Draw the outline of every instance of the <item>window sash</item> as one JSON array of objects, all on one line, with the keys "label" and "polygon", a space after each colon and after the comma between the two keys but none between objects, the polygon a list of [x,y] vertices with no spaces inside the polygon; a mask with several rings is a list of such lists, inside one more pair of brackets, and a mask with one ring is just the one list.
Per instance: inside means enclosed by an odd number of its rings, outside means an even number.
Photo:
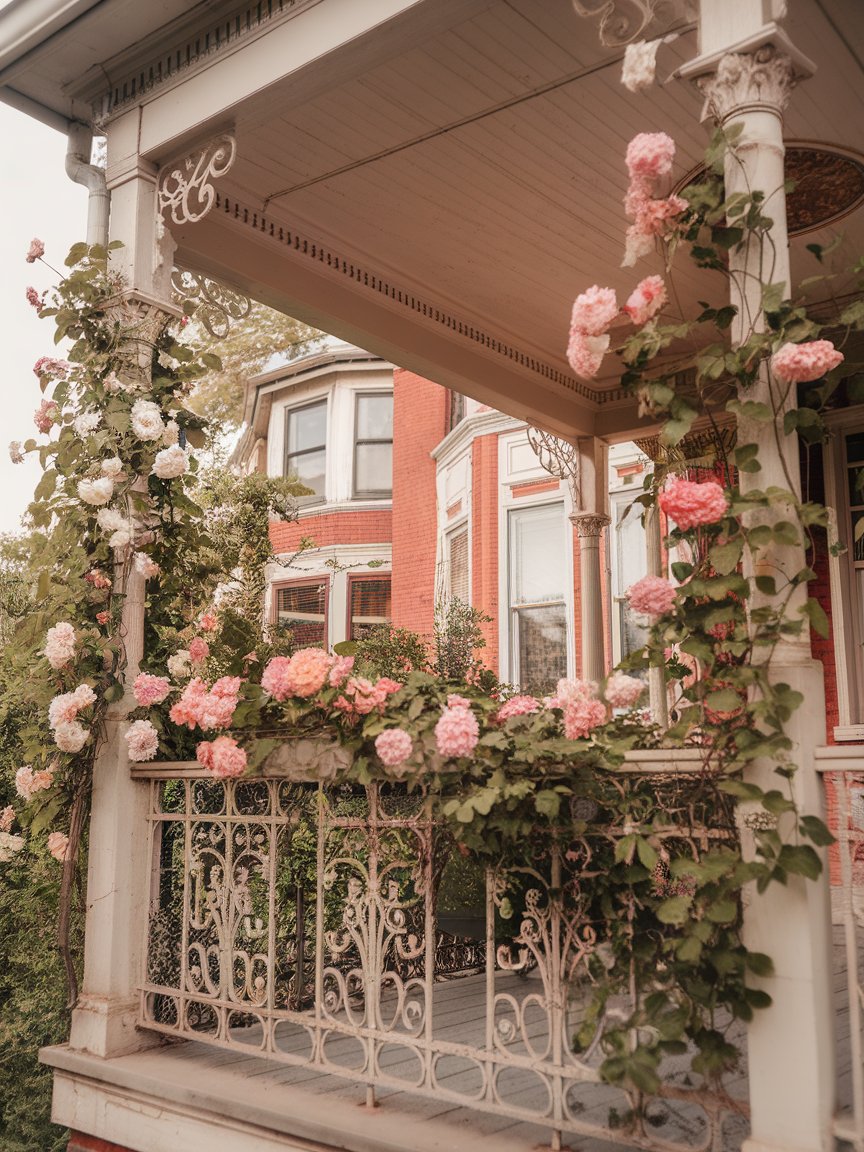
[{"label": "window sash", "polygon": [[[366,630],[391,622],[392,616],[392,599],[391,576],[385,577],[349,577],[348,586],[348,640],[358,640]],[[380,592],[383,604],[375,605],[373,590]],[[362,604],[364,595],[368,597],[371,593],[372,603]],[[369,611],[377,607],[383,608],[383,612]]]},{"label": "window sash", "polygon": [[[285,457],[284,472],[286,476],[295,474],[302,483],[313,489],[312,493],[296,498],[301,506],[325,501],[326,492],[326,432],[327,398],[297,407],[288,409],[286,413],[285,440]],[[319,442],[305,444],[305,446],[291,449],[292,437],[292,425],[300,421],[304,413],[308,413],[316,408],[324,411],[323,439]],[[315,456],[320,456],[320,463],[315,472],[310,474],[310,465],[313,466]]]},{"label": "window sash", "polygon": [[329,580],[314,580],[273,586],[273,622],[279,627],[284,627],[291,632],[294,643],[297,648],[310,646],[327,648],[328,644],[328,604]]},{"label": "window sash", "polygon": [[567,594],[568,576],[566,523],[563,503],[555,503],[510,510],[508,517],[508,587],[511,679],[524,690],[540,694],[553,690],[557,680],[567,676],[568,653]]},{"label": "window sash", "polygon": [[[369,392],[356,394],[355,399],[353,491],[355,497],[384,497],[392,495],[393,400],[392,392]],[[368,411],[381,407],[373,402],[389,399],[389,411],[380,435],[371,435],[373,428],[369,426]],[[381,448],[389,448],[389,453],[381,453]],[[362,483],[361,478],[368,482]]]}]

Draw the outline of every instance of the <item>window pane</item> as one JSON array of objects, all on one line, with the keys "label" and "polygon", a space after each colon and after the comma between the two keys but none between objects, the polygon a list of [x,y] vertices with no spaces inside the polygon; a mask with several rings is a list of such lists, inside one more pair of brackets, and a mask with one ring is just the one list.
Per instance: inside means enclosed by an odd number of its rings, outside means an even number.
[{"label": "window pane", "polygon": [[457,599],[466,604],[470,604],[468,535],[467,530],[449,536],[449,594],[452,599]]},{"label": "window pane", "polygon": [[391,616],[391,582],[389,578],[350,581],[350,632],[349,639],[356,640],[365,632],[376,626],[390,622]]},{"label": "window pane", "polygon": [[566,609],[562,604],[518,609],[515,614],[516,634],[515,638],[518,648],[518,674],[519,684],[523,691],[538,694],[549,693],[556,687],[557,681],[567,676],[566,641]]},{"label": "window pane", "polygon": [[355,465],[355,491],[359,493],[371,492],[378,493],[389,493],[392,489],[392,443],[374,444],[358,444],[356,448]]},{"label": "window pane", "polygon": [[304,485],[312,490],[312,495],[297,497],[300,503],[323,499],[325,494],[325,480],[326,452],[322,450],[288,458],[287,471],[289,475],[296,475]]},{"label": "window pane", "polygon": [[276,617],[279,628],[290,632],[295,647],[314,646],[327,647],[326,623],[327,583],[316,583],[307,585],[293,585],[276,589]]},{"label": "window pane", "polygon": [[327,400],[288,412],[287,450],[289,454],[311,448],[320,448],[326,444],[326,422]]},{"label": "window pane", "polygon": [[851,506],[859,506],[864,505],[864,468],[850,467],[848,471],[849,495],[849,502]]},{"label": "window pane", "polygon": [[864,432],[851,434],[846,436],[845,440],[846,444],[847,460],[850,464],[855,463],[864,463]]},{"label": "window pane", "polygon": [[567,579],[565,518],[562,504],[514,511],[510,513],[511,540],[511,605],[564,599]]},{"label": "window pane", "polygon": [[392,440],[393,434],[393,394],[375,394],[357,396],[357,440],[375,439]]}]

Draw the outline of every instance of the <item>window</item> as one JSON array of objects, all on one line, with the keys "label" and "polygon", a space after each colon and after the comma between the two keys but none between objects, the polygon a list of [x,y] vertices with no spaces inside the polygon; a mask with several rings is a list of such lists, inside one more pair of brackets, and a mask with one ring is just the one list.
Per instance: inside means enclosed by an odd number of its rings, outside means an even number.
[{"label": "window", "polygon": [[448,561],[448,599],[457,599],[467,605],[471,602],[469,575],[469,540],[467,528],[463,528],[452,533],[447,536]]},{"label": "window", "polygon": [[327,580],[279,585],[274,587],[274,620],[279,631],[290,632],[294,646],[298,648],[312,646],[327,647],[327,604],[329,585]]},{"label": "window", "polygon": [[390,622],[392,613],[391,608],[391,580],[389,576],[376,578],[358,577],[349,577],[348,584],[349,619],[348,624],[348,640],[358,640],[366,632],[377,626]]},{"label": "window", "polygon": [[285,475],[296,475],[303,485],[312,490],[310,494],[297,498],[300,506],[322,502],[325,498],[327,402],[325,398],[297,408],[289,409],[287,413],[285,465]]},{"label": "window", "polygon": [[511,679],[524,690],[539,694],[551,691],[559,679],[567,676],[566,590],[568,579],[566,522],[562,503],[530,508],[512,510],[509,514],[509,582],[511,661]]},{"label": "window", "polygon": [[354,491],[355,497],[381,497],[390,496],[392,492],[393,406],[392,393],[357,394],[355,412]]},{"label": "window", "polygon": [[647,639],[647,629],[636,618],[625,595],[628,588],[647,574],[647,547],[644,528],[642,522],[642,505],[630,502],[630,495],[613,499],[614,535],[613,549],[614,553],[613,580],[614,598],[617,611],[616,632],[613,637],[615,663],[643,648]]},{"label": "window", "polygon": [[843,492],[846,516],[845,532],[841,524],[841,536],[845,538],[847,567],[848,598],[851,611],[852,635],[854,639],[850,645],[848,634],[846,639],[847,657],[850,679],[857,689],[850,693],[850,719],[857,724],[864,723],[864,710],[862,706],[862,687],[864,683],[864,658],[861,645],[864,638],[864,431],[854,430],[843,435],[843,470],[839,479]]}]

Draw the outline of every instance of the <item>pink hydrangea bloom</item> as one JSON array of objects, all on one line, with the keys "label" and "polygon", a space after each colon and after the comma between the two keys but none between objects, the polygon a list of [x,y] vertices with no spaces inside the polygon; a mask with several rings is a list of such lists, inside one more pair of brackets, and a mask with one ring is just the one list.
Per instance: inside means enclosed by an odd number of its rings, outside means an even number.
[{"label": "pink hydrangea bloom", "polygon": [[151,707],[164,701],[171,690],[170,681],[166,678],[140,672],[133,685],[133,693],[137,704],[142,707]]},{"label": "pink hydrangea bloom", "polygon": [[240,686],[242,682],[240,677],[223,677],[216,681],[208,693],[201,696],[198,705],[198,723],[203,731],[214,729],[229,727],[238,703]]},{"label": "pink hydrangea bloom", "polygon": [[502,723],[511,717],[531,714],[540,710],[540,703],[535,697],[528,695],[518,695],[509,699],[499,708],[495,718],[497,722]]},{"label": "pink hydrangea bloom", "polygon": [[54,423],[54,419],[58,409],[56,402],[52,400],[43,399],[40,403],[39,407],[34,413],[34,423],[39,431],[46,434],[49,432]]},{"label": "pink hydrangea bloom", "polygon": [[355,660],[354,656],[335,656],[328,677],[328,682],[331,687],[338,687],[342,685],[352,672]]},{"label": "pink hydrangea bloom", "polygon": [[563,710],[563,719],[565,738],[572,740],[583,738],[606,720],[606,708],[599,700],[582,698],[573,701],[566,704]]},{"label": "pink hydrangea bloom", "polygon": [[558,680],[554,695],[543,700],[546,706],[552,708],[562,708],[577,701],[594,698],[597,686],[594,682],[574,678],[570,679],[563,678]]},{"label": "pink hydrangea bloom", "polygon": [[436,747],[439,754],[445,757],[466,757],[471,755],[479,740],[479,727],[477,719],[470,710],[462,707],[448,707],[443,710],[435,728]]},{"label": "pink hydrangea bloom", "polygon": [[657,576],[648,575],[639,580],[627,590],[626,595],[631,608],[635,612],[655,618],[670,612],[675,603],[676,594],[674,586],[667,580]]},{"label": "pink hydrangea bloom", "polygon": [[785,343],[771,358],[771,369],[779,378],[790,383],[799,383],[817,380],[836,367],[844,360],[844,355],[836,349],[830,340],[817,340],[801,344]]},{"label": "pink hydrangea bloom", "polygon": [[58,831],[54,831],[47,836],[47,845],[50,855],[56,860],[61,863],[65,862],[68,857],[69,849],[69,841],[68,837],[65,833]]},{"label": "pink hydrangea bloom", "polygon": [[179,725],[185,724],[192,730],[198,723],[202,700],[207,696],[207,689],[205,683],[198,677],[194,677],[185,687],[180,697],[171,708],[169,715],[172,722]]},{"label": "pink hydrangea bloom", "polygon": [[446,702],[448,707],[456,707],[471,708],[471,700],[461,695],[454,693],[452,693],[447,696],[447,700]]},{"label": "pink hydrangea bloom", "polygon": [[33,263],[44,255],[45,249],[44,243],[38,238],[34,237],[31,241],[25,257],[27,263]]},{"label": "pink hydrangea bloom", "polygon": [[403,729],[398,727],[385,730],[378,735],[375,741],[376,754],[386,767],[397,767],[405,762],[411,755],[413,748],[413,740],[409,733]]},{"label": "pink hydrangea bloom", "polygon": [[201,615],[199,622],[199,625],[202,631],[207,632],[211,632],[215,630],[217,626],[217,618],[215,614],[211,612],[206,612]]},{"label": "pink hydrangea bloom", "polygon": [[10,831],[15,819],[15,809],[9,805],[0,810],[0,832],[7,833]]},{"label": "pink hydrangea bloom", "polygon": [[89,733],[78,721],[71,721],[58,724],[54,731],[54,739],[57,746],[63,753],[75,754],[81,750],[89,737]]},{"label": "pink hydrangea bloom", "polygon": [[654,250],[654,238],[653,233],[644,231],[635,224],[629,227],[625,234],[625,252],[621,267],[633,267],[638,260],[651,254]]},{"label": "pink hydrangea bloom", "polygon": [[49,769],[40,770],[34,773],[30,766],[26,765],[17,770],[15,778],[15,788],[19,796],[27,803],[35,793],[49,788],[53,785],[54,779],[53,772]]},{"label": "pink hydrangea bloom", "polygon": [[574,372],[583,378],[590,379],[596,376],[601,366],[604,354],[608,350],[610,339],[609,335],[599,336],[587,336],[575,329],[570,332],[567,350],[567,360]]},{"label": "pink hydrangea bloom", "polygon": [[377,709],[382,708],[388,694],[367,678],[351,676],[343,687],[343,693],[334,703],[334,707],[351,718],[369,714]]},{"label": "pink hydrangea bloom", "polygon": [[26,289],[26,298],[29,304],[34,307],[37,313],[41,313],[43,306],[43,301],[36,289],[29,285]]},{"label": "pink hydrangea bloom", "polygon": [[629,709],[639,700],[645,689],[645,683],[638,678],[629,676],[620,671],[615,671],[607,680],[604,694],[607,701],[613,708]]},{"label": "pink hydrangea bloom", "polygon": [[44,653],[53,669],[62,669],[75,656],[75,632],[73,626],[67,622],[61,622],[47,630]]},{"label": "pink hydrangea bloom", "polygon": [[603,288],[594,285],[575,298],[572,309],[571,320],[571,329],[588,336],[598,336],[603,334],[617,317],[619,311],[615,290],[610,288]]},{"label": "pink hydrangea bloom", "polygon": [[200,663],[207,659],[209,655],[209,646],[205,640],[201,637],[195,637],[189,644],[188,649],[190,658],[193,663]]},{"label": "pink hydrangea bloom", "polygon": [[245,750],[239,746],[233,738],[221,735],[211,742],[204,742],[198,745],[196,751],[196,758],[199,763],[210,771],[214,776],[222,778],[231,778],[241,776],[247,767],[247,756]]},{"label": "pink hydrangea bloom", "polygon": [[638,177],[652,180],[667,174],[671,171],[675,153],[675,142],[665,133],[640,133],[630,141],[626,154],[626,163],[631,180]]},{"label": "pink hydrangea bloom", "polygon": [[623,308],[635,325],[642,326],[655,316],[664,306],[667,302],[668,298],[664,281],[660,276],[655,275],[644,278],[630,296]]},{"label": "pink hydrangea bloom", "polygon": [[309,647],[296,651],[289,659],[287,673],[290,681],[292,694],[307,698],[313,696],[322,689],[327,681],[334,660],[323,648]]},{"label": "pink hydrangea bloom", "polygon": [[660,493],[658,500],[661,510],[675,521],[676,526],[685,531],[698,526],[714,523],[725,515],[729,502],[721,485],[714,481],[695,482],[684,479],[678,479],[671,482],[664,491]]},{"label": "pink hydrangea bloom", "polygon": [[145,762],[155,758],[158,748],[159,739],[157,731],[149,720],[137,720],[129,726],[124,735],[128,746],[128,755],[130,760],[134,762]]}]

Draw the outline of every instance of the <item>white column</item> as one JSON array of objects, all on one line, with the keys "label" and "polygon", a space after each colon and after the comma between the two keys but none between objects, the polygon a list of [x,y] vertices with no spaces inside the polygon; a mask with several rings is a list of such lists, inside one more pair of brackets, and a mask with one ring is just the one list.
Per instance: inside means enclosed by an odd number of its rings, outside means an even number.
[{"label": "white column", "polygon": [[[757,1012],[748,1032],[751,1115],[751,1136],[744,1146],[747,1152],[825,1152],[834,1145],[830,1133],[835,1094],[831,949],[827,863],[818,883],[791,876],[787,885],[772,884],[764,894],[745,893],[745,936],[748,947],[772,956],[776,976],[755,983],[765,988],[774,1000],[771,1008]],[[745,253],[730,251],[731,297],[740,310],[732,339],[742,340],[752,325],[762,326],[760,281],[790,284],[783,169],[784,154],[782,112],[797,81],[808,74],[808,63],[773,24],[763,26],[763,0],[701,0],[700,57],[681,71],[695,80],[706,98],[706,111],[727,128],[740,124],[743,132],[726,161],[726,194],[749,188],[766,193],[766,214],[773,219],[770,250],[753,244]],[[802,692],[805,701],[787,726],[797,770],[792,785],[800,811],[822,815],[822,796],[814,765],[814,748],[826,741],[822,666],[811,658],[807,631],[778,647],[771,660],[771,677]],[[782,410],[773,426],[739,420],[738,444],[758,443],[761,472],[740,474],[741,490],[777,485],[799,493],[797,436],[784,436]],[[778,585],[806,565],[803,546],[777,548],[759,569],[778,577]],[[755,763],[747,777],[765,789],[784,787],[771,762]],[[752,851],[752,828],[765,814],[741,812],[742,835]],[[769,382],[766,373],[747,393],[747,399],[768,402]],[[802,588],[790,610],[792,615],[807,593]],[[794,393],[787,398],[786,408],[796,405]],[[780,510],[772,512],[773,519],[784,519]]]},{"label": "white column", "polygon": [[[124,557],[115,565],[115,592],[125,594],[120,635],[126,652],[125,698],[108,709],[104,740],[94,765],[89,840],[84,970],[81,994],[72,1015],[70,1046],[104,1057],[120,1055],[159,1042],[155,1035],[138,1031],[135,1026],[150,875],[147,835],[148,788],[131,779],[125,739],[126,715],[134,704],[129,687],[138,671],[143,652],[145,582]],[[122,156],[112,175],[110,136],[108,188],[112,189],[110,239],[124,241],[113,263],[124,275],[127,289],[118,295],[114,313],[132,335],[124,350],[126,362],[122,374],[148,384],[153,342],[176,312],[166,292],[167,277],[160,265],[160,240],[156,214],[156,172],[133,156]],[[137,490],[147,492],[145,477],[136,482]]]},{"label": "white column", "polygon": [[581,505],[570,517],[579,539],[580,577],[580,620],[581,642],[580,674],[582,679],[599,683],[608,672],[605,653],[606,630],[604,622],[602,593],[605,581],[601,563],[600,546],[603,531],[610,522],[606,509],[608,501],[607,462],[607,447],[594,437],[578,441],[579,459],[579,490]]}]

